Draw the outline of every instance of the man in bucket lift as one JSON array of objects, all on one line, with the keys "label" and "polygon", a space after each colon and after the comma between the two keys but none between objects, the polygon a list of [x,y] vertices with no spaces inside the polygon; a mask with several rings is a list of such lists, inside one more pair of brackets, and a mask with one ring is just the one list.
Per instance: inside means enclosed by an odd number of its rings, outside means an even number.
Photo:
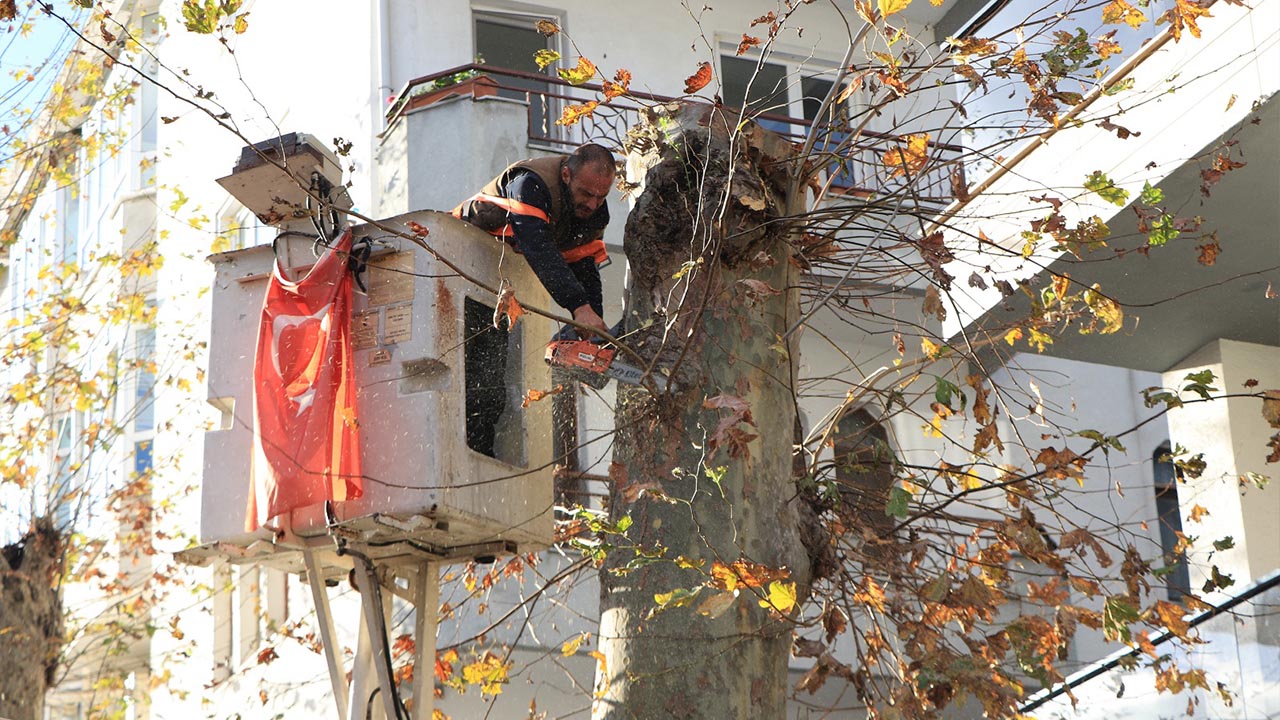
[{"label": "man in bucket lift", "polygon": [[[599,268],[609,263],[602,237],[609,220],[606,198],[615,180],[615,162],[611,152],[597,144],[584,144],[567,157],[553,156],[524,160],[509,166],[477,193],[457,206],[452,214],[508,242],[522,255],[555,302],[570,312],[578,325],[608,333],[609,329],[603,321],[603,299]],[[506,402],[505,380],[507,331],[488,324],[479,337],[467,338],[474,350],[466,355],[467,443],[474,450],[495,458],[495,428]],[[467,319],[467,327],[480,327],[485,318]],[[560,332],[563,337],[571,330],[567,327]],[[578,335],[591,334],[580,329]]]}]

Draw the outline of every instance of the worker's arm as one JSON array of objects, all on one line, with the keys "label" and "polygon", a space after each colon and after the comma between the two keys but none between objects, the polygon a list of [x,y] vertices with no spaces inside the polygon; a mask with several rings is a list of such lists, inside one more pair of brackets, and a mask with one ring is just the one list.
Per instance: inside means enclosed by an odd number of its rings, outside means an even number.
[{"label": "worker's arm", "polygon": [[609,330],[602,319],[603,311],[602,284],[599,269],[594,259],[589,257],[568,265],[575,276],[582,285],[588,297],[588,303],[573,310],[574,322],[605,331]]},{"label": "worker's arm", "polygon": [[[592,259],[586,258],[570,267],[555,244],[550,225],[540,218],[513,214],[510,218],[516,244],[535,274],[556,303],[574,315],[576,321],[604,329],[604,323],[599,319],[602,309],[602,296],[598,271]],[[518,174],[504,188],[506,197],[537,207],[550,214],[550,195],[544,183],[532,172]],[[590,322],[588,310],[595,315],[600,325]]]}]

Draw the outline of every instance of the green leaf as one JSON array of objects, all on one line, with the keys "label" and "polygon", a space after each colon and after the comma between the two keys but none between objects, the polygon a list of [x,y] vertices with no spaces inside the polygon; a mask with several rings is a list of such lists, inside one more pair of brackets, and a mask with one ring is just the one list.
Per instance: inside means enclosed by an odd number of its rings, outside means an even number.
[{"label": "green leaf", "polygon": [[1120,188],[1101,171],[1095,171],[1084,181],[1084,188],[1097,194],[1106,201],[1121,207],[1125,206],[1130,195],[1129,191]]},{"label": "green leaf", "polygon": [[1230,575],[1225,574],[1220,572],[1218,566],[1214,565],[1211,570],[1211,575],[1201,589],[1206,593],[1215,591],[1217,589],[1225,589],[1235,584],[1234,578]]},{"label": "green leaf", "polygon": [[1180,231],[1175,226],[1173,216],[1166,214],[1162,214],[1158,220],[1150,226],[1148,234],[1148,245],[1154,247],[1163,246],[1180,235]]},{"label": "green leaf", "polygon": [[1235,547],[1234,539],[1233,536],[1228,535],[1212,543],[1215,550],[1224,551]]},{"label": "green leaf", "polygon": [[909,514],[909,506],[911,495],[908,491],[900,486],[895,486],[891,492],[890,497],[885,509],[885,514],[900,519],[906,519]]},{"label": "green leaf", "polygon": [[1139,620],[1139,611],[1125,596],[1113,596],[1106,599],[1103,614],[1104,636],[1109,641],[1121,640],[1126,643],[1130,642],[1132,638],[1129,625]]},{"label": "green leaf", "polygon": [[220,8],[214,0],[206,0],[202,3],[192,0],[184,0],[181,11],[185,26],[188,31],[200,34],[210,34],[215,31],[220,14]]},{"label": "green leaf", "polygon": [[1216,392],[1218,388],[1215,388],[1210,385],[1215,379],[1214,373],[1210,370],[1206,370],[1196,373],[1192,373],[1185,376],[1188,383],[1183,389],[1184,392],[1194,392],[1202,398],[1207,399],[1211,398],[1210,392]]},{"label": "green leaf", "polygon": [[1270,477],[1251,471],[1247,471],[1238,478],[1241,485],[1252,484],[1260,490],[1264,490],[1270,481]]},{"label": "green leaf", "polygon": [[935,393],[935,400],[950,409],[954,410],[951,405],[953,395],[959,395],[960,401],[960,412],[963,412],[967,405],[967,396],[953,383],[940,376],[935,376],[936,380]]},{"label": "green leaf", "polygon": [[714,483],[720,491],[721,496],[724,497],[724,491],[722,486],[722,482],[728,470],[728,466],[718,466],[714,468],[708,467],[704,468],[705,476]]},{"label": "green leaf", "polygon": [[1104,90],[1105,96],[1112,96],[1131,89],[1135,86],[1135,79],[1131,77],[1127,77],[1111,85]]},{"label": "green leaf", "polygon": [[1143,203],[1153,206],[1163,201],[1164,195],[1161,189],[1153,187],[1148,180],[1145,184],[1140,194],[1140,198]]}]

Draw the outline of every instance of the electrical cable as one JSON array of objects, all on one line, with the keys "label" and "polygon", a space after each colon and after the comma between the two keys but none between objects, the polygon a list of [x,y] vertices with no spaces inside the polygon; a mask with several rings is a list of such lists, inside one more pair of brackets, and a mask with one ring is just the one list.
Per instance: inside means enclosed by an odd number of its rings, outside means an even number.
[{"label": "electrical cable", "polygon": [[[388,684],[392,695],[392,701],[396,711],[396,720],[412,720],[400,695],[398,687],[394,680],[394,668],[388,642],[388,631],[386,625],[386,619],[382,611],[382,595],[381,586],[373,575],[374,562],[367,555],[349,548],[343,538],[337,538],[336,543],[336,551],[339,556],[349,555],[363,563],[370,574],[372,599],[377,604],[378,630],[382,639],[382,659],[387,677],[391,680]],[[373,633],[375,628],[370,628],[368,632]],[[370,703],[374,695],[372,692],[370,698]]]}]

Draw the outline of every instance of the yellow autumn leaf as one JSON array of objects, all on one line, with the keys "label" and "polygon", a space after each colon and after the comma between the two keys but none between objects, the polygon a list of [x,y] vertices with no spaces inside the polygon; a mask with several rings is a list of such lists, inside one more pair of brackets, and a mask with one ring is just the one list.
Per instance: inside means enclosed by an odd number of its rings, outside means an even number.
[{"label": "yellow autumn leaf", "polygon": [[1100,285],[1095,283],[1090,290],[1085,292],[1084,297],[1086,304],[1098,320],[1102,322],[1102,327],[1097,331],[1101,334],[1109,334],[1114,333],[1122,329],[1124,316],[1122,309],[1114,300],[1102,294]]},{"label": "yellow autumn leaf", "polygon": [[561,650],[562,656],[568,657],[574,655],[585,641],[590,638],[590,634],[585,632],[565,642],[562,646]]},{"label": "yellow autumn leaf", "polygon": [[911,0],[877,0],[878,6],[882,17],[886,18],[893,14],[903,11],[910,5]]},{"label": "yellow autumn leaf", "polygon": [[555,62],[561,58],[560,53],[552,50],[544,49],[534,52],[534,60],[540,69],[544,69],[550,64]]},{"label": "yellow autumn leaf", "polygon": [[587,654],[597,660],[598,667],[596,675],[598,686],[592,695],[596,698],[604,697],[607,693],[610,685],[610,679],[607,670],[607,663],[605,655],[599,651],[592,651]]},{"label": "yellow autumn leaf", "polygon": [[1012,328],[1004,334],[1004,339],[1007,344],[1011,346],[1015,345],[1017,341],[1023,338],[1023,330],[1020,328]]},{"label": "yellow autumn leaf", "polygon": [[773,609],[780,613],[786,614],[795,606],[797,598],[796,582],[773,581],[769,585],[768,597],[759,601],[760,606]]},{"label": "yellow autumn leaf", "polygon": [[926,357],[935,358],[939,356],[941,350],[940,346],[932,341],[928,338],[921,338],[921,346],[922,352]]},{"label": "yellow autumn leaf", "polygon": [[474,662],[462,668],[463,678],[466,683],[480,686],[482,694],[489,695],[496,695],[502,692],[501,685],[506,683],[508,673],[511,663],[503,662],[501,658],[491,652],[487,652]]},{"label": "yellow autumn leaf", "polygon": [[1147,20],[1144,13],[1123,0],[1114,0],[1103,11],[1103,23],[1114,24],[1124,23],[1135,29],[1139,27]]},{"label": "yellow autumn leaf", "polygon": [[595,65],[591,61],[584,57],[579,57],[577,65],[573,68],[569,69],[559,69],[557,72],[560,77],[573,85],[580,85],[589,81],[595,76],[597,69]]},{"label": "yellow autumn leaf", "polygon": [[890,170],[890,178],[909,174],[913,176],[918,174],[925,166],[928,160],[929,133],[921,133],[905,136],[906,145],[897,147],[886,152],[882,157],[882,162],[885,167]]}]

